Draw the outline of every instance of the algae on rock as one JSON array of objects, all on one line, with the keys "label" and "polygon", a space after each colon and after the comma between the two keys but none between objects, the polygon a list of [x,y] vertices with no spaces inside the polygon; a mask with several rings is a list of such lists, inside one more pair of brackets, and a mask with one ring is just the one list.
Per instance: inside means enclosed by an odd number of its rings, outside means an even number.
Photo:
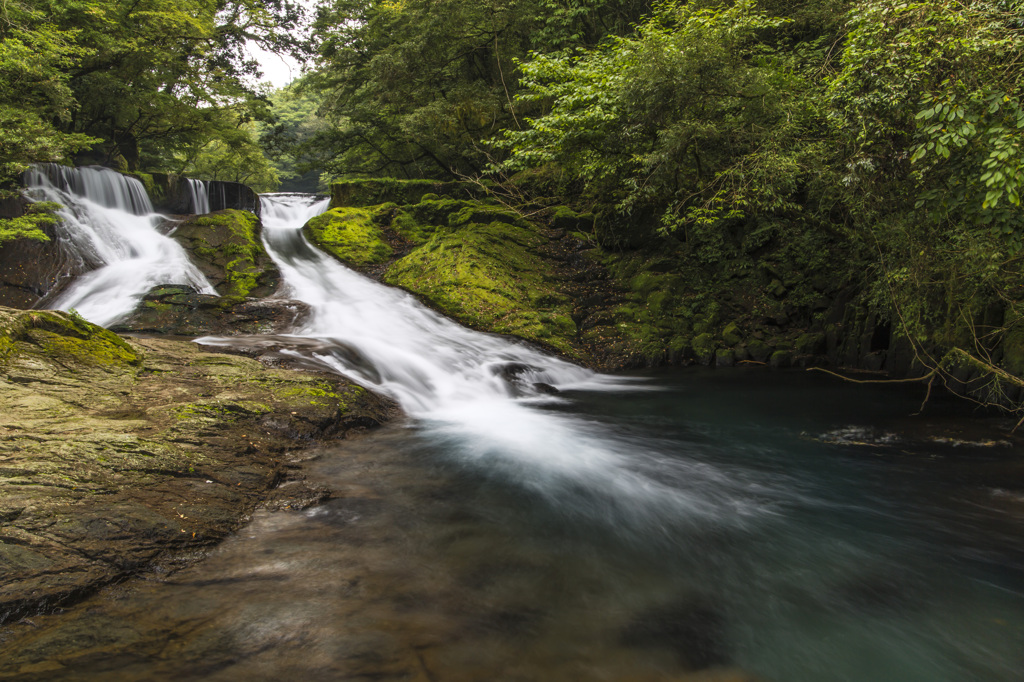
[{"label": "algae on rock", "polygon": [[0,565],[5,567],[0,591],[0,623],[57,606],[149,565],[166,551],[213,543],[234,528],[283,476],[286,452],[325,437],[335,437],[380,423],[394,412],[392,404],[337,376],[266,367],[250,358],[201,351],[194,343],[165,339],[123,339],[72,314],[49,311],[22,311],[0,308]]},{"label": "algae on rock", "polygon": [[227,209],[195,217],[178,226],[173,235],[191,255],[194,262],[222,296],[243,297],[262,297],[272,294],[280,281],[280,273],[262,245],[261,234],[262,228],[259,218],[250,212],[231,209]]},{"label": "algae on rock", "polygon": [[569,299],[559,292],[557,283],[550,275],[550,269],[536,251],[547,239],[527,225],[495,221],[489,223],[469,222],[457,228],[438,229],[427,242],[390,267],[384,278],[387,283],[402,287],[424,298],[458,320],[475,328],[518,336],[547,345],[571,356],[580,354],[573,344],[577,332]]},{"label": "algae on rock", "polygon": [[368,208],[363,209],[342,207],[331,209],[309,220],[302,230],[310,240],[335,257],[351,266],[358,267],[381,264],[388,261],[394,252],[384,240],[380,228],[374,221],[374,211]]}]

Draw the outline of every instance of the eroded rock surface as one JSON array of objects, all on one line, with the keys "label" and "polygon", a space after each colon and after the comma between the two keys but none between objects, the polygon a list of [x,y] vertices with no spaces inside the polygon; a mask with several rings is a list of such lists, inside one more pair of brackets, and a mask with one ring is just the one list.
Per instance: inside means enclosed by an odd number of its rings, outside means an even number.
[{"label": "eroded rock surface", "polygon": [[[169,551],[211,544],[233,529],[269,490],[288,477],[288,450],[325,437],[341,437],[378,424],[395,412],[395,406],[338,377],[285,369],[271,369],[250,358],[204,352],[190,342],[162,339],[125,339],[70,314],[47,311],[0,310],[0,623],[54,607],[152,564]],[[296,507],[320,493],[293,485]],[[287,487],[275,499],[275,506],[288,507]]]},{"label": "eroded rock surface", "polygon": [[281,333],[295,328],[309,313],[309,306],[301,301],[282,299],[243,299],[200,294],[186,286],[173,285],[157,287],[148,292],[136,309],[127,319],[114,326],[113,330],[119,332],[146,333],[192,336],[209,335],[240,335]]}]

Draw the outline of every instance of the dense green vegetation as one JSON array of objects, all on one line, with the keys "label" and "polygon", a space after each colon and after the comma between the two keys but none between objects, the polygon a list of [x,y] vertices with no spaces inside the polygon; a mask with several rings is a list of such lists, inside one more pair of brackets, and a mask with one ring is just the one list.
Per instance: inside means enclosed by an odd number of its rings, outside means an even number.
[{"label": "dense green vegetation", "polygon": [[[628,341],[638,347],[682,346],[680,339],[757,326],[757,316],[827,325],[810,314],[841,295],[908,342],[921,370],[942,372],[953,350],[988,370],[1024,374],[1021,237],[1024,232],[1024,103],[1024,1],[980,0],[955,5],[933,1],[619,0],[325,0],[316,6],[308,40],[299,29],[301,9],[286,0],[120,0],[104,4],[75,0],[22,0],[5,4],[0,25],[1,169],[7,182],[30,161],[87,158],[128,169],[189,171],[200,176],[308,190],[332,178],[385,177],[477,182],[524,212],[563,204],[597,218],[575,233],[623,288],[629,301],[610,313],[625,328],[659,330]],[[316,55],[310,73],[284,90],[264,96],[245,79],[255,69],[241,49],[249,39],[281,52]],[[742,299],[729,315],[720,312],[722,297]],[[454,235],[422,236],[447,245]],[[21,235],[35,224],[7,225]]]},{"label": "dense green vegetation", "polygon": [[[301,5],[287,0],[11,0],[0,7],[0,185],[9,199],[12,183],[29,163],[44,161],[99,163],[124,170],[187,171],[213,179],[245,180],[269,187],[277,183],[259,145],[251,122],[270,117],[269,103],[252,78],[259,70],[244,49],[249,42],[302,57],[310,48],[297,31],[302,17]],[[40,223],[29,216],[17,223],[4,223],[0,235],[18,236]]]}]

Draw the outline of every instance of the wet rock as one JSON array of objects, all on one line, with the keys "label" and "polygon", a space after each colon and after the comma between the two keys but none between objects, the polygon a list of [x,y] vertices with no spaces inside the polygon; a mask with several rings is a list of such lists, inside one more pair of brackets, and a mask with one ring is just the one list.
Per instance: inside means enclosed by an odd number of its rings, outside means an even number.
[{"label": "wet rock", "polygon": [[98,264],[89,262],[57,236],[57,231],[47,226],[43,231],[51,240],[45,241],[23,238],[0,244],[0,306],[24,309],[29,309],[58,293],[77,276],[94,269]]},{"label": "wet rock", "polygon": [[301,301],[281,299],[242,299],[201,294],[187,286],[167,285],[156,287],[146,294],[135,311],[127,319],[110,328],[118,333],[153,333],[188,336],[213,335],[237,335],[282,333],[294,328],[309,315],[309,306]]},{"label": "wet rock", "polygon": [[792,352],[785,350],[777,350],[770,355],[769,362],[770,366],[774,368],[789,368],[792,364]]},{"label": "wet rock", "polygon": [[556,395],[561,392],[555,387],[549,384],[541,382],[536,382],[532,384],[532,389],[538,393],[549,395]]},{"label": "wet rock", "polygon": [[254,213],[235,210],[225,210],[195,217],[180,224],[172,235],[185,249],[219,294],[223,296],[258,297],[268,296],[274,292],[280,281],[280,273],[263,246],[261,238],[262,226]]},{"label": "wet rock", "polygon": [[399,204],[416,204],[426,195],[431,194],[460,199],[469,198],[478,198],[487,192],[475,183],[461,182],[445,182],[426,180],[403,181],[383,178],[381,179],[357,180],[332,183],[331,188],[331,207],[356,206],[366,206],[392,202]]},{"label": "wet rock", "polygon": [[395,406],[338,377],[266,368],[250,358],[203,352],[190,342],[161,339],[126,340],[68,313],[0,309],[0,501],[0,557],[4,578],[0,586],[0,622],[51,609],[150,565],[168,551],[209,544],[229,533],[281,477],[281,452],[326,437],[339,437],[377,424],[394,414]]},{"label": "wet rock", "polygon": [[731,349],[717,349],[715,356],[715,365],[718,367],[732,367],[736,364],[735,352]]}]

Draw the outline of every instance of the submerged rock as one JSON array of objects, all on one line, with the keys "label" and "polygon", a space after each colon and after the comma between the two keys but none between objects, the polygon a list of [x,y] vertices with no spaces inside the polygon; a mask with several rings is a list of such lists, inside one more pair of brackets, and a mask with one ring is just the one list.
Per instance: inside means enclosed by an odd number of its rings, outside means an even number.
[{"label": "submerged rock", "polygon": [[[385,421],[395,410],[394,405],[336,376],[265,367],[251,358],[203,352],[190,342],[161,339],[127,340],[71,314],[48,311],[22,311],[0,308],[0,469],[0,558],[4,579],[0,585],[0,623],[53,608],[151,565],[169,550],[208,545],[231,531],[285,473],[282,452],[327,437],[340,437]],[[295,496],[297,507],[324,493],[311,490]]]}]

